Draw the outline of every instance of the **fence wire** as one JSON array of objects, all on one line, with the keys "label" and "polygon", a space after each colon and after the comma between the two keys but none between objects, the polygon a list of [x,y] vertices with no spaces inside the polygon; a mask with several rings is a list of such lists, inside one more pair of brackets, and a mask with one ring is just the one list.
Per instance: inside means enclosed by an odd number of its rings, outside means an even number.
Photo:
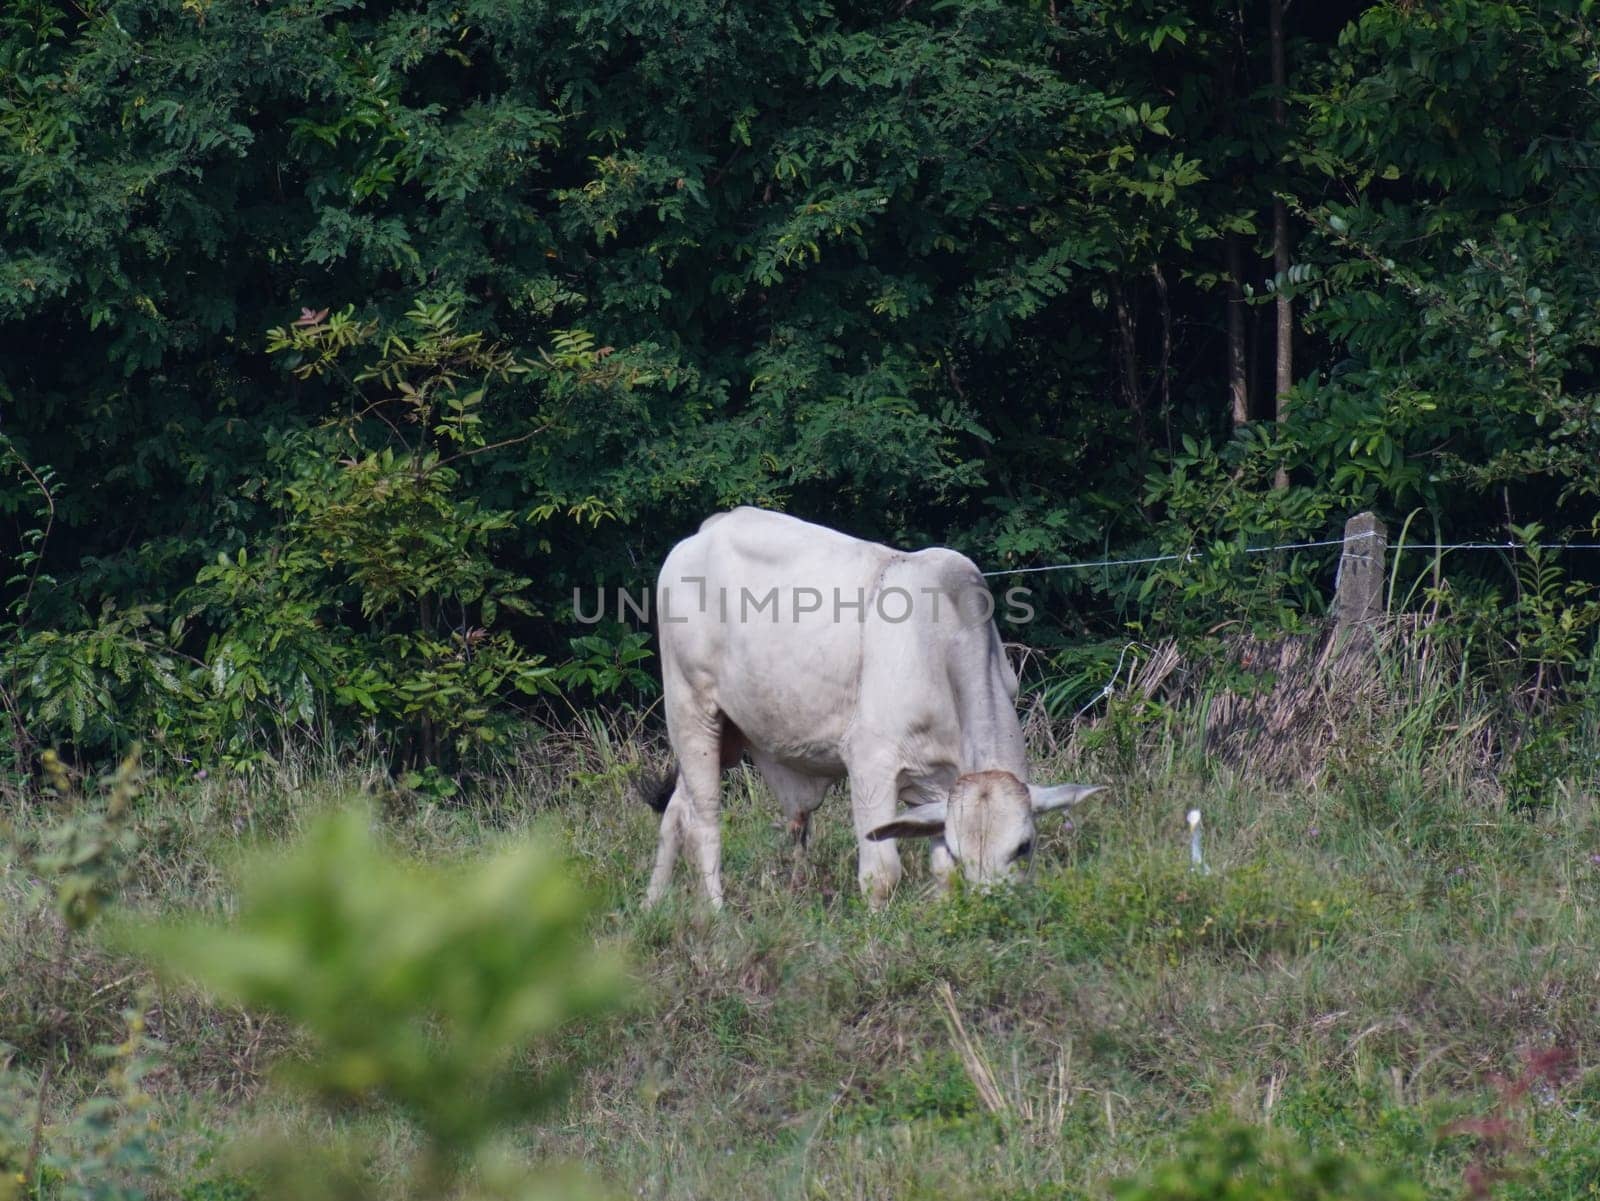
[{"label": "fence wire", "polygon": [[[1205,551],[1184,552],[1122,559],[1108,559],[986,571],[981,574],[987,578],[1087,569],[1126,567],[1176,561],[1193,562],[1204,557]],[[1448,551],[1469,550],[1473,551],[1490,550],[1591,551],[1600,550],[1600,543],[1531,543],[1482,541],[1445,544],[1408,543],[1387,546],[1387,551],[1396,553],[1409,552],[1442,553]],[[1280,553],[1284,551],[1342,546],[1378,536],[1370,531],[1348,538],[1330,539],[1245,548],[1244,554]]]}]

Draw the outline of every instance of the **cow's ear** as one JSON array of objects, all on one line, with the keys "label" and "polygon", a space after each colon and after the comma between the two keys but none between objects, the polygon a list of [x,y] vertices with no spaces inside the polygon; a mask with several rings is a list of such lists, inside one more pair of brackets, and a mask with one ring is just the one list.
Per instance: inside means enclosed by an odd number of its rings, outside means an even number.
[{"label": "cow's ear", "polygon": [[1106,789],[1107,786],[1093,786],[1077,784],[1063,784],[1052,786],[1028,786],[1033,811],[1037,814],[1075,805],[1095,794]]},{"label": "cow's ear", "polygon": [[911,808],[899,814],[895,819],[868,832],[867,838],[874,841],[890,839],[920,837],[938,837],[944,832],[947,806],[945,802],[941,801]]}]

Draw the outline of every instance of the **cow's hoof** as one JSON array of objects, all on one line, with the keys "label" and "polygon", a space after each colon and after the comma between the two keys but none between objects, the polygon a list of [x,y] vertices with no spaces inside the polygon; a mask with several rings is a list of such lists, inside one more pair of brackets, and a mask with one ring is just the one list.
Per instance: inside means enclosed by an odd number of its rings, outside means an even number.
[{"label": "cow's hoof", "polygon": [[881,911],[889,904],[895,890],[894,883],[876,882],[864,889],[865,900],[870,910],[875,911]]}]

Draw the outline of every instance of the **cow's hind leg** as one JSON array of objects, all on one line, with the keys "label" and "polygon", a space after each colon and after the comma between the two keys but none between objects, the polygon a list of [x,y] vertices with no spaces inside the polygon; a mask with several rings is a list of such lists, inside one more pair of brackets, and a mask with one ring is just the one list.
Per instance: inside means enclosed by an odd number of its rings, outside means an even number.
[{"label": "cow's hind leg", "polygon": [[685,803],[679,800],[682,790],[681,775],[675,784],[674,789],[660,822],[657,854],[646,896],[646,906],[654,906],[663,898],[669,886],[682,841],[682,830],[681,819]]},{"label": "cow's hind leg", "polygon": [[678,778],[661,823],[657,857],[646,899],[648,906],[659,902],[668,888],[679,850],[685,843],[700,876],[705,893],[713,908],[721,908],[723,896],[720,878],[720,776],[726,751],[737,759],[739,747],[736,730],[729,739],[719,714],[706,719],[685,715],[675,720],[669,713],[669,733],[678,758]]}]

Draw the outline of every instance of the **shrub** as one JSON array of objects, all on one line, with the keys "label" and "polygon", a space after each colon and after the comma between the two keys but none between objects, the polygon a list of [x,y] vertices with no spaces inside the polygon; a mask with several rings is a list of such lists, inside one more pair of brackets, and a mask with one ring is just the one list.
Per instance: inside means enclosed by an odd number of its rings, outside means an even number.
[{"label": "shrub", "polygon": [[929,1054],[889,1076],[870,1101],[855,1107],[839,1120],[845,1129],[902,1124],[909,1122],[932,1122],[939,1125],[959,1125],[976,1117],[980,1113],[978,1094],[959,1057],[953,1051]]},{"label": "shrub", "polygon": [[[192,979],[234,1003],[271,1011],[304,1025],[318,1046],[315,1055],[279,1064],[280,1079],[326,1107],[336,1108],[380,1098],[396,1103],[421,1134],[405,1196],[433,1199],[470,1184],[476,1196],[545,1196],[494,1144],[505,1125],[549,1105],[560,1093],[560,1079],[526,1072],[515,1054],[574,1018],[603,1009],[617,999],[620,982],[617,960],[590,947],[585,930],[586,901],[547,848],[531,843],[459,870],[427,868],[398,860],[375,840],[366,811],[351,809],[324,817],[299,847],[258,859],[244,877],[237,923],[130,924],[118,939],[149,954],[168,977]],[[313,1153],[261,1143],[246,1158],[262,1178],[262,1197],[396,1197],[389,1187],[368,1179],[354,1136]],[[582,1187],[568,1181],[549,1195],[579,1196]]]},{"label": "shrub", "polygon": [[57,1065],[74,1057],[73,1043],[98,1022],[89,1003],[105,989],[85,989],[83,936],[120,891],[124,864],[134,842],[129,812],[140,786],[137,747],[92,798],[84,797],[59,757],[47,750],[40,760],[47,799],[62,806],[68,815],[37,839],[6,838],[0,849],[40,884],[20,894],[27,921],[53,924],[47,952],[24,946],[10,948],[6,994],[19,979],[24,985],[8,1001],[0,1035],[26,1047],[30,1055],[0,1040],[0,1201],[139,1201],[155,1171],[149,1103],[141,1082],[158,1064],[159,1046],[145,1035],[145,998],[120,1013],[121,1040],[114,1045],[92,1045],[87,1048],[109,1066],[90,1086],[97,1090],[59,1116],[54,1110]]},{"label": "shrub", "polygon": [[1196,1132],[1177,1156],[1134,1178],[1116,1183],[1111,1190],[1117,1201],[1372,1201],[1422,1201],[1426,1194],[1420,1185],[1396,1173],[1370,1165],[1361,1159],[1329,1151],[1311,1152],[1286,1139],[1272,1137],[1253,1127],[1230,1125]]}]

